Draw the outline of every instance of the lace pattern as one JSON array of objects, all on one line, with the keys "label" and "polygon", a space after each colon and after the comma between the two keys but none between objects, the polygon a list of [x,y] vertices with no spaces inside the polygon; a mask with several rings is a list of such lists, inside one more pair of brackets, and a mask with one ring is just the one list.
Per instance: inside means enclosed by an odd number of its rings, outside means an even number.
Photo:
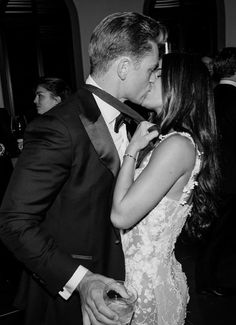
[{"label": "lace pattern", "polygon": [[[191,210],[191,205],[187,205],[188,199],[197,183],[196,178],[200,170],[201,164],[201,153],[196,149],[196,159],[194,167],[189,180],[184,189],[181,197],[178,201],[165,197],[160,202],[151,212],[134,227],[130,230],[121,232],[122,243],[125,257],[126,275],[126,279],[127,283],[131,283],[138,291],[138,298],[137,305],[133,319],[132,325],[183,325],[186,314],[186,308],[189,298],[186,277],[179,262],[175,259],[174,252],[175,242],[183,227],[187,217]],[[141,173],[148,163],[152,153],[151,151],[143,162],[141,167],[136,170],[135,179]],[[195,147],[194,141],[188,133],[174,132],[161,137],[161,142],[168,137],[176,133],[189,138]]]}]

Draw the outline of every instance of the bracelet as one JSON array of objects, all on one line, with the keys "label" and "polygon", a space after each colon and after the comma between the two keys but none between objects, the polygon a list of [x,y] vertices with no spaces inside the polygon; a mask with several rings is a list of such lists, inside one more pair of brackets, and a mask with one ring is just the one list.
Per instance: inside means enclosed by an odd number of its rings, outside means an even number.
[{"label": "bracelet", "polygon": [[136,163],[137,161],[137,159],[132,155],[128,153],[125,153],[123,157],[126,158],[124,157],[129,157],[132,158]]}]

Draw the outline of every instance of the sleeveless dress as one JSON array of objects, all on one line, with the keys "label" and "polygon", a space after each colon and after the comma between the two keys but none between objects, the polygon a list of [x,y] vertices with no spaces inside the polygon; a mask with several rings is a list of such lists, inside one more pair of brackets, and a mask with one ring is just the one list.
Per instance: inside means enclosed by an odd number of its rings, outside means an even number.
[{"label": "sleeveless dress", "polygon": [[[191,205],[188,204],[188,200],[195,186],[197,185],[196,178],[200,170],[201,162],[201,154],[196,147],[196,159],[195,164],[188,182],[184,189],[181,197],[178,201],[165,196],[151,212],[135,226],[129,230],[121,231],[121,237],[125,259],[126,277],[127,284],[131,284],[138,291],[138,298],[135,311],[131,325],[183,325],[186,314],[186,309],[189,298],[186,276],[182,271],[182,267],[175,257],[174,252],[175,243],[185,223],[187,217],[191,211]],[[173,132],[161,137],[161,142],[168,137],[177,134],[189,138],[195,148],[194,141],[188,133],[177,132]],[[151,151],[145,158],[140,168],[136,169],[135,178],[141,173],[148,163],[152,153]]]}]

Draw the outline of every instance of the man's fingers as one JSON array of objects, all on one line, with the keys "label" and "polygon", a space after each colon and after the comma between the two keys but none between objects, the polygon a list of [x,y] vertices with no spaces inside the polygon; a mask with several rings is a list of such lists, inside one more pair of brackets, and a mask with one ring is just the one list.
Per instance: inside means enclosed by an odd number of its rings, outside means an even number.
[{"label": "man's fingers", "polygon": [[118,315],[109,308],[105,303],[105,302],[101,297],[103,297],[103,293],[102,291],[102,296],[100,292],[94,292],[92,296],[93,299],[91,300],[90,305],[92,311],[96,319],[105,324],[114,324],[118,323],[115,321],[118,319]]},{"label": "man's fingers", "polygon": [[[87,274],[87,276],[83,279],[83,283],[80,284],[80,292],[81,300],[83,303],[83,309],[87,312],[83,314],[84,318],[85,325],[96,325],[100,324],[109,325],[117,325],[116,319],[118,319],[118,315],[107,307],[104,300],[103,293],[105,284],[114,280],[99,275],[91,274]],[[87,322],[89,317],[90,323]]]},{"label": "man's fingers", "polygon": [[91,324],[87,311],[83,309],[82,311],[83,319],[83,325],[91,325]]},{"label": "man's fingers", "polygon": [[[105,321],[97,319],[96,318],[93,313],[89,308],[86,308],[87,313],[87,317],[88,316],[90,320],[90,324],[93,325],[105,325],[103,324],[112,325],[117,325],[117,323],[112,323],[112,324],[108,322],[104,322],[107,320],[105,318]],[[83,325],[85,325],[84,323]]]}]

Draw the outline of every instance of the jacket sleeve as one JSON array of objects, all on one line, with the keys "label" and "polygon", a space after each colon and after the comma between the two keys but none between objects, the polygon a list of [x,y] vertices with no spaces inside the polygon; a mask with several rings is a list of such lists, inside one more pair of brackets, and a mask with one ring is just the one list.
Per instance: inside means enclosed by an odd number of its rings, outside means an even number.
[{"label": "jacket sleeve", "polygon": [[28,125],[25,135],[24,148],[19,158],[11,179],[1,207],[0,216],[0,237],[5,244],[16,256],[32,273],[34,278],[38,280],[51,294],[57,294],[67,282],[78,267],[78,261],[74,260],[70,255],[60,249],[51,236],[47,233],[42,225],[48,210],[53,203],[63,185],[69,177],[73,154],[70,134],[68,129],[57,117],[50,115],[43,115]]}]

